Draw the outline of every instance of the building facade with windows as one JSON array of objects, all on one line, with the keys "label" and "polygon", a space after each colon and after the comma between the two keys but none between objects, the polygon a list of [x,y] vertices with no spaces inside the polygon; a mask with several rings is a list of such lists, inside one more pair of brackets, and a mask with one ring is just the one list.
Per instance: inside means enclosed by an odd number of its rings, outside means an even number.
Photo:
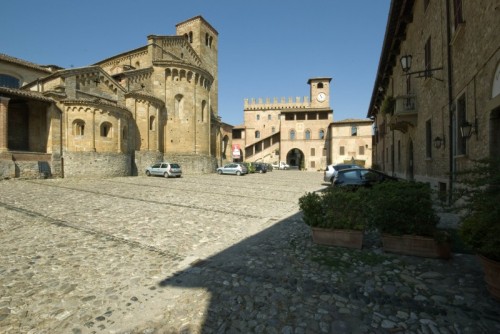
[{"label": "building facade with windows", "polygon": [[375,132],[373,148],[373,160],[382,170],[406,179],[424,181],[443,191],[453,189],[456,174],[470,167],[473,160],[500,156],[500,36],[499,3],[494,0],[465,1],[461,0],[431,1],[427,0],[401,1],[392,0],[382,51],[368,114],[375,122]]},{"label": "building facade with windows", "polygon": [[[371,130],[372,121],[368,119],[362,120],[346,120],[338,122],[333,122],[333,111],[330,106],[330,88],[331,78],[309,78],[310,96],[291,98],[244,99],[244,125],[233,128],[233,151],[232,160],[237,161],[261,161],[269,163],[284,161],[293,168],[316,171],[324,169],[328,164],[353,159],[366,166],[371,166]],[[347,149],[344,154],[340,154],[340,145]]]},{"label": "building facade with windows", "polygon": [[118,176],[143,174],[146,166],[160,160],[173,160],[181,164],[185,172],[213,172],[221,153],[224,132],[218,114],[218,33],[201,15],[176,24],[176,34],[172,36],[149,35],[145,46],[108,58],[90,66],[67,69],[37,65],[4,55],[0,57],[0,129],[0,160],[2,175],[9,177],[23,176],[28,172],[37,174],[37,166],[44,165],[43,172],[56,176]]}]

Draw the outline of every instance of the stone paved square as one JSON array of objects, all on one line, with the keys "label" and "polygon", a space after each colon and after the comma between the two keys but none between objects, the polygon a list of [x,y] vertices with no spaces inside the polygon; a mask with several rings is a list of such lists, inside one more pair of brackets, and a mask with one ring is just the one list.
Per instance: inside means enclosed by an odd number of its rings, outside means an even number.
[{"label": "stone paved square", "polygon": [[241,177],[225,175],[186,175],[178,180],[158,177],[128,177],[95,179],[8,180],[0,183],[0,332],[5,333],[321,333],[500,333],[500,305],[490,298],[483,283],[481,270],[474,256],[457,254],[449,261],[398,256],[371,249],[357,251],[315,246],[298,212],[298,198],[306,192],[323,188],[322,174],[318,172],[276,171],[266,174],[252,174]]}]

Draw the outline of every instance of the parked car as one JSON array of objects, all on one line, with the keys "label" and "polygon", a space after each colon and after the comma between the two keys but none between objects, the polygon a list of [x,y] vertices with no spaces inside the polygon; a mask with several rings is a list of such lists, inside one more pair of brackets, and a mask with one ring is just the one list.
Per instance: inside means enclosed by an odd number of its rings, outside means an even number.
[{"label": "parked car", "polygon": [[266,173],[267,171],[267,164],[261,163],[255,163],[255,172],[262,173]]},{"label": "parked car", "polygon": [[348,186],[355,187],[369,187],[376,183],[388,181],[399,181],[396,177],[391,176],[376,170],[357,167],[359,168],[340,169],[336,174],[333,180],[333,186],[338,187],[344,187]]},{"label": "parked car", "polygon": [[285,170],[290,168],[290,167],[286,162],[280,161],[281,162],[276,162],[272,164],[272,165],[274,169]]},{"label": "parked car", "polygon": [[240,176],[248,173],[248,170],[246,166],[242,163],[230,163],[228,164],[227,164],[222,167],[217,168],[217,172],[219,175],[226,174],[234,174]]},{"label": "parked car", "polygon": [[170,177],[181,177],[182,175],[182,170],[180,165],[176,163],[162,162],[161,163],[157,163],[151,166],[147,167],[145,172],[147,176],[155,175],[159,176]]},{"label": "parked car", "polygon": [[362,168],[358,165],[354,164],[348,164],[342,163],[344,164],[338,164],[334,165],[332,164],[327,166],[327,167],[324,172],[324,182],[329,182],[333,184],[333,181],[335,176],[339,170],[351,168]]}]

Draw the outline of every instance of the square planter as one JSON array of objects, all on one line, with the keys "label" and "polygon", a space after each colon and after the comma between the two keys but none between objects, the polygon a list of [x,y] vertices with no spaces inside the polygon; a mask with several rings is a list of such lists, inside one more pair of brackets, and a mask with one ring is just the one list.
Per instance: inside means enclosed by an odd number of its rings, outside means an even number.
[{"label": "square planter", "polygon": [[492,296],[499,300],[500,300],[500,262],[494,261],[478,254],[478,257],[483,266],[484,273],[484,277],[487,284],[487,287]]},{"label": "square planter", "polygon": [[449,243],[438,243],[434,238],[410,235],[396,236],[386,234],[382,234],[383,247],[384,251],[400,254],[424,257],[449,259],[451,256],[451,247]]},{"label": "square planter", "polygon": [[313,242],[320,245],[337,246],[350,248],[357,249],[361,249],[363,240],[363,231],[353,230],[331,229],[312,227],[312,234]]}]

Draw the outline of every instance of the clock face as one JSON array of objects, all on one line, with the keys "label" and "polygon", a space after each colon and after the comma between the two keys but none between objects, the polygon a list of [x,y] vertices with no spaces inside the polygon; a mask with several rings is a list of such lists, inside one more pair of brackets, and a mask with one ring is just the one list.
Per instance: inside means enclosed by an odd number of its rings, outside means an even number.
[{"label": "clock face", "polygon": [[322,92],[317,95],[317,100],[320,102],[322,102],[326,100],[326,94]]}]

